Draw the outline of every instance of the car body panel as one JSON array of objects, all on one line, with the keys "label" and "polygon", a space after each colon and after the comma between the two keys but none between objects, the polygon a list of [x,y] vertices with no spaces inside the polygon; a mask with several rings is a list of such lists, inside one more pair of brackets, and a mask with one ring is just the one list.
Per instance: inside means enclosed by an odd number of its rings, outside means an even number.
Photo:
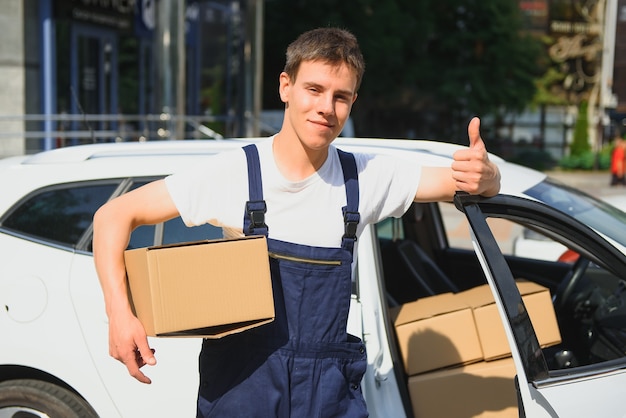
[{"label": "car body panel", "polygon": [[[91,365],[110,396],[111,404],[103,404],[101,409],[106,412],[101,416],[113,416],[118,413],[122,416],[194,416],[198,385],[197,370],[197,359],[202,339],[195,338],[181,339],[149,338],[149,344],[155,351],[159,364],[153,367],[147,366],[141,370],[153,380],[150,385],[142,384],[129,377],[120,380],[120,376],[129,374],[124,365],[110,357],[108,351],[108,322],[105,312],[103,296],[93,264],[93,257],[85,255],[76,255],[71,269],[69,287],[73,305],[80,325],[81,334],[91,356]],[[140,399],[162,399],[168,402],[155,402],[148,404],[144,402],[137,402],[135,398],[126,395],[131,392]],[[172,391],[173,384],[177,390]],[[112,406],[116,409],[107,410]]]},{"label": "car body panel", "polygon": [[381,275],[380,256],[374,252],[378,249],[374,227],[370,225],[365,228],[358,241],[359,255],[357,265],[358,288],[357,292],[362,308],[363,322],[361,334],[368,353],[368,363],[367,370],[362,383],[363,389],[369,412],[371,417],[400,417],[405,416],[405,406],[400,395],[403,386],[398,381],[395,374],[394,363],[391,346],[389,342],[391,336],[387,334],[387,329],[388,320],[386,308],[381,303],[384,299],[379,279]]},{"label": "car body panel", "polygon": [[[91,399],[98,400],[105,389],[99,380],[80,329],[68,289],[68,278],[74,256],[72,252],[35,244],[26,240],[16,240],[4,234],[0,234],[0,247],[12,249],[11,257],[3,257],[0,267],[0,304],[3,308],[4,315],[0,316],[0,328],[2,332],[2,364],[17,365],[46,373],[69,384],[86,397],[90,391],[96,395]],[[103,408],[102,412],[114,412],[107,408]],[[41,286],[42,292],[34,291]],[[39,297],[41,293],[45,294],[44,298]]]}]

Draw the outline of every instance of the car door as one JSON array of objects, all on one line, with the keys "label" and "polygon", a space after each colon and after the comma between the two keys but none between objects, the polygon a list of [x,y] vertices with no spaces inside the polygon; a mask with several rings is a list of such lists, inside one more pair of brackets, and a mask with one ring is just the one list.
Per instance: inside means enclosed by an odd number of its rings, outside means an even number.
[{"label": "car door", "polygon": [[[0,222],[0,248],[4,249],[0,270],[0,299],[8,320],[0,322],[0,330],[3,339],[2,360],[6,365],[12,364],[33,370],[38,370],[70,385],[83,396],[91,398],[90,394],[107,393],[97,378],[97,374],[82,334],[81,320],[72,303],[71,286],[69,278],[76,262],[76,245],[89,227],[94,211],[109,198],[119,186],[119,180],[112,179],[107,181],[80,182],[56,184],[33,191],[15,203],[3,216]],[[91,293],[82,291],[74,295],[86,303],[98,307],[96,303],[88,299]],[[81,284],[89,286],[89,275],[80,274]],[[93,396],[99,399],[99,406],[106,405],[106,396]],[[89,322],[87,317],[87,327],[96,329],[98,324]],[[93,284],[97,287],[97,278]]]},{"label": "car door", "polygon": [[146,366],[141,370],[153,380],[151,385],[141,384],[129,375],[124,365],[109,356],[108,333],[108,321],[105,310],[104,301],[91,254],[76,254],[73,260],[70,277],[70,290],[74,307],[93,366],[97,370],[99,381],[105,389],[109,399],[102,399],[103,393],[86,388],[89,392],[83,394],[102,416],[193,416],[195,412],[198,383],[197,358],[200,348],[200,339],[179,339],[149,338],[149,345],[154,348],[158,364],[154,367]]},{"label": "car door", "polygon": [[[620,417],[624,416],[623,389],[626,385],[626,360],[624,346],[626,332],[625,286],[626,258],[622,252],[594,231],[565,214],[541,203],[511,196],[497,196],[489,199],[459,194],[455,198],[456,207],[464,212],[469,222],[474,248],[496,301],[509,343],[517,372],[517,386],[520,416],[539,417],[570,417],[587,416]],[[504,257],[486,221],[490,217],[505,218],[520,222],[526,226],[546,234],[575,251],[579,257],[553,293],[555,309],[560,313],[559,324],[564,339],[577,338],[582,348],[576,359],[569,358],[566,345],[556,352],[539,347],[538,339],[511,270],[512,263]],[[573,333],[566,329],[570,320],[578,320],[579,326]]]},{"label": "car door", "polygon": [[[151,385],[140,384],[129,376],[125,366],[108,355],[108,320],[106,316],[103,296],[94,265],[91,249],[91,230],[88,230],[80,244],[72,262],[69,287],[75,311],[93,364],[114,406],[115,410],[109,410],[109,402],[102,399],[98,392],[91,392],[94,397],[88,399],[102,415],[137,416],[191,416],[195,414],[198,383],[197,360],[201,344],[201,338],[149,338],[149,344],[154,349],[158,363],[155,367],[144,366],[143,372],[153,380]],[[129,249],[161,244],[222,237],[221,229],[207,225],[191,228],[187,228],[178,217],[163,224],[142,226],[134,230],[129,243]],[[116,193],[123,193],[139,187],[156,178],[136,178],[125,180]]]}]

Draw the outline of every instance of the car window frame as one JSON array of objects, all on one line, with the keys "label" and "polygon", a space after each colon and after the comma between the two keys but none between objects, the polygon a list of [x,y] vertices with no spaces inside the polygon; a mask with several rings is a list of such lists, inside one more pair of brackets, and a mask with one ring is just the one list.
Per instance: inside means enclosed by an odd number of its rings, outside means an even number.
[{"label": "car window frame", "polygon": [[[93,221],[86,227],[81,236],[74,245],[49,239],[15,230],[4,226],[5,220],[11,216],[27,201],[43,193],[54,191],[81,187],[85,187],[103,185],[113,185],[115,186],[108,200],[118,197],[132,189],[134,185],[140,183],[139,187],[144,184],[164,178],[166,174],[156,175],[132,177],[117,177],[72,181],[65,182],[48,185],[32,190],[14,202],[11,206],[0,218],[0,232],[36,243],[42,245],[57,249],[74,252],[80,254],[91,256],[93,253],[90,247],[93,236]],[[163,238],[163,223],[155,225],[155,233],[151,245],[159,245]]]},{"label": "car window frame", "polygon": [[87,236],[91,236],[93,227],[91,223],[86,227],[81,236],[74,245],[39,236],[33,235],[4,226],[5,221],[10,217],[26,202],[41,194],[56,191],[80,187],[86,187],[102,185],[115,185],[114,189],[108,199],[118,194],[124,183],[125,178],[108,178],[103,179],[72,181],[61,183],[57,183],[41,187],[30,191],[15,202],[11,206],[0,218],[0,232],[36,243],[58,249],[69,251],[81,251],[81,246],[85,241]]},{"label": "car window frame", "polygon": [[[157,175],[133,177],[126,177],[110,198],[111,199],[118,197],[130,191],[143,186],[154,181],[160,180],[166,177],[168,174]],[[172,219],[152,225],[144,225],[144,227],[153,227],[154,229],[152,239],[148,246],[155,246],[164,244],[166,236],[166,224],[175,220],[177,218],[172,218]],[[90,247],[93,236],[93,222],[86,230],[84,235],[77,247],[77,252],[80,252],[86,255],[92,255],[93,253]],[[216,239],[216,237],[208,237],[205,239]],[[167,242],[171,244],[179,241]],[[204,225],[200,225],[196,227],[201,227]]]},{"label": "car window frame", "polygon": [[486,221],[486,217],[497,216],[513,219],[533,220],[544,227],[556,230],[574,242],[585,242],[585,247],[580,245],[576,246],[585,257],[604,266],[618,276],[623,276],[618,272],[626,270],[626,257],[594,230],[562,212],[540,202],[513,196],[499,195],[489,198],[473,196],[458,191],[454,199],[455,206],[467,217],[475,242],[475,249],[488,279],[493,278],[494,297],[501,302],[518,351],[527,381],[539,387],[551,384],[558,381],[605,373],[609,370],[622,369],[626,366],[626,357],[560,370],[549,370],[547,364],[528,314],[525,310],[523,300],[515,284],[515,280],[494,236]]}]

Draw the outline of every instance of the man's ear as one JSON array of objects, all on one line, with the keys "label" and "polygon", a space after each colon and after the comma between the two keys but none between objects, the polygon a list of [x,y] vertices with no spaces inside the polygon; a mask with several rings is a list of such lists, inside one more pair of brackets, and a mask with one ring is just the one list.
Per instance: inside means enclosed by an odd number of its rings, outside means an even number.
[{"label": "man's ear", "polygon": [[281,72],[281,73],[279,77],[279,92],[280,98],[282,102],[287,103],[288,101],[288,96],[289,90],[291,86],[290,82],[291,82],[289,75],[285,72]]}]

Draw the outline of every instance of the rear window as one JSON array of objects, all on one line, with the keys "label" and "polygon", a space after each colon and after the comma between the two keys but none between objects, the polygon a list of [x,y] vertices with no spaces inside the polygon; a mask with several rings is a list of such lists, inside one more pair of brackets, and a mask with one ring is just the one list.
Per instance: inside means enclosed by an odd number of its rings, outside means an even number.
[{"label": "rear window", "polygon": [[2,222],[2,227],[11,231],[55,243],[73,247],[77,244],[92,222],[93,216],[96,210],[107,201],[118,186],[118,182],[105,184],[69,184],[36,192],[18,204]]},{"label": "rear window", "polygon": [[[144,225],[137,228],[132,232],[129,244],[127,249],[146,247],[154,245],[169,244],[192,241],[223,238],[223,233],[221,228],[208,224],[192,227],[186,227],[180,217],[177,217],[159,225],[162,229],[157,228],[156,225]],[[134,182],[129,191],[136,189],[150,182],[150,180]]]},{"label": "rear window", "polygon": [[[16,204],[0,222],[0,227],[11,233],[65,247],[81,249],[77,247],[81,239],[85,239],[93,220],[94,215],[98,208],[108,201],[119,186],[119,181],[102,181],[97,183],[79,183],[65,184],[38,190]],[[208,224],[195,227],[186,227],[179,217],[162,224],[141,226],[135,229],[131,235],[128,249],[163,244],[210,239],[223,238],[222,229]],[[147,183],[149,181],[136,181],[128,190],[133,190]],[[85,250],[92,252],[91,238],[82,245],[86,245]]]}]

